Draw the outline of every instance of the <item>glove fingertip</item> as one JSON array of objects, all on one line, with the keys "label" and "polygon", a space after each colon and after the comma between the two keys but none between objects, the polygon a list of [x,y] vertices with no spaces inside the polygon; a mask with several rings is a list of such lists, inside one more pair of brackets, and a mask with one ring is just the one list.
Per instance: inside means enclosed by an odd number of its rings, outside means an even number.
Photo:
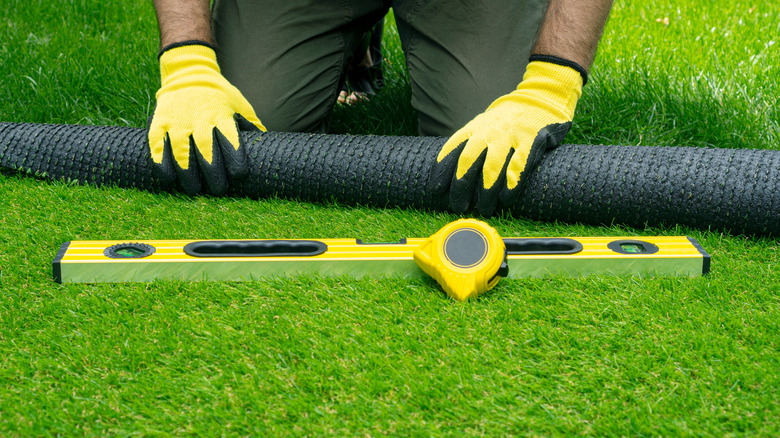
[{"label": "glove fingertip", "polygon": [[477,198],[476,207],[480,215],[487,217],[493,215],[498,207],[500,192],[502,188],[506,186],[507,170],[514,152],[514,150],[510,150],[504,159],[504,163],[494,183],[489,187],[484,187],[484,179],[477,192]]},{"label": "glove fingertip", "polygon": [[463,179],[458,180],[453,175],[453,180],[451,186],[449,200],[449,205],[451,210],[456,213],[464,213],[468,211],[470,207],[473,190],[473,185]]},{"label": "glove fingertip", "polygon": [[[223,150],[227,149],[236,150],[240,149],[241,143],[238,122],[234,119],[225,119],[218,121],[210,133],[215,139],[219,139],[221,143],[220,145]],[[221,137],[214,136],[215,132],[221,134]]]},{"label": "glove fingertip", "polygon": [[450,189],[450,208],[457,213],[462,213],[467,211],[473,206],[478,195],[477,183],[481,180],[482,170],[487,154],[487,150],[484,150],[472,164],[461,178],[457,178],[457,173],[453,171],[452,176],[452,181]]},{"label": "glove fingertip", "polygon": [[255,132],[262,131],[267,131],[267,130],[260,120],[255,116],[248,119],[239,113],[234,114],[234,119],[236,122],[238,130],[243,131]]},{"label": "glove fingertip", "polygon": [[228,175],[235,178],[243,178],[248,172],[248,161],[246,151],[246,147],[243,143],[239,132],[237,132],[237,143],[233,144],[220,130],[215,128],[213,132],[214,138],[214,144],[219,146],[222,158],[222,164]]},{"label": "glove fingertip", "polygon": [[[543,159],[547,149],[535,145],[530,151],[524,168],[519,170],[515,169],[508,169],[506,175],[506,184],[503,185],[499,195],[499,200],[502,207],[511,208],[516,204],[528,185],[532,176]],[[544,138],[538,136],[537,141],[542,142],[549,141]]]},{"label": "glove fingertip", "polygon": [[178,176],[179,181],[184,192],[192,196],[201,192],[203,186],[200,175],[199,161],[204,161],[202,157],[198,158],[195,154],[200,154],[191,137],[188,155],[188,159],[187,168],[182,168],[179,162],[175,160],[172,160],[175,171]]},{"label": "glove fingertip", "polygon": [[476,207],[479,214],[484,217],[488,217],[492,216],[495,212],[498,206],[499,199],[498,198],[498,190],[496,190],[496,193],[491,196],[487,197],[477,197],[479,198],[476,204]]},{"label": "glove fingertip", "polygon": [[454,154],[458,156],[460,155],[469,139],[469,135],[462,128],[445,140],[437,156],[437,161],[441,161]]},{"label": "glove fingertip", "polygon": [[524,168],[518,172],[513,172],[507,171],[505,181],[499,193],[499,201],[501,206],[505,208],[510,208],[515,205],[528,184],[528,180],[540,161],[544,154],[543,148],[533,148],[529,154]]},{"label": "glove fingertip", "polygon": [[149,151],[152,161],[156,164],[161,164],[163,159],[164,159],[165,153],[166,142],[165,137],[153,132],[148,132],[146,138],[147,146],[147,150]]},{"label": "glove fingertip", "polygon": [[155,163],[159,162],[160,157],[164,148],[164,144],[168,136],[164,129],[153,121],[153,116],[151,116],[147,119],[146,134],[146,140],[148,149],[152,155]]},{"label": "glove fingertip", "polygon": [[[162,188],[172,187],[176,180],[176,172],[173,165],[173,156],[170,141],[166,135],[154,145],[150,144],[149,149],[150,153],[149,157],[153,176]],[[151,152],[156,150],[161,150],[161,153]],[[149,141],[149,135],[147,135],[147,141]]]},{"label": "glove fingertip", "polygon": [[211,133],[211,149],[210,153],[211,157],[211,162],[206,161],[202,153],[202,149],[193,148],[196,152],[196,156],[191,156],[191,160],[197,161],[197,169],[200,171],[196,175],[201,175],[203,182],[208,193],[218,196],[224,195],[227,192],[228,184],[225,168],[224,152],[221,144],[222,142],[219,137],[218,131],[215,127]]},{"label": "glove fingertip", "polygon": [[553,149],[560,145],[564,140],[572,126],[572,122],[568,120],[568,122],[552,124],[546,126],[540,130],[534,142],[535,147],[538,143],[544,142],[542,149],[547,150]]},{"label": "glove fingertip", "polygon": [[512,189],[508,188],[505,184],[501,189],[499,193],[499,201],[502,207],[507,208],[512,208],[517,202],[519,198],[522,191],[522,184],[518,184]]},{"label": "glove fingertip", "polygon": [[[456,171],[459,158],[466,144],[466,140],[464,140],[453,150],[441,159],[434,162],[430,175],[428,185],[428,191],[435,196],[443,196],[451,186]],[[441,150],[444,150],[444,145]]]}]

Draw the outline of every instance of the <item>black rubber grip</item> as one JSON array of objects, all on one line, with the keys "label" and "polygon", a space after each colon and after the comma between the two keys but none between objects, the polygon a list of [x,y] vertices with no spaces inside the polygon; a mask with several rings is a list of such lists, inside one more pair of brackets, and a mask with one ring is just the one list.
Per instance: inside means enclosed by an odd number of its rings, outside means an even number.
[{"label": "black rubber grip", "polygon": [[575,254],[583,251],[583,245],[576,240],[567,238],[505,238],[503,241],[509,255],[551,254]]},{"label": "black rubber grip", "polygon": [[281,257],[295,256],[300,257],[319,255],[326,252],[328,248],[324,242],[311,240],[252,240],[230,241],[211,240],[191,242],[184,246],[183,251],[188,255],[195,257]]},{"label": "black rubber grip", "polygon": [[[699,228],[762,236],[780,236],[780,151],[674,147],[564,145],[546,154],[517,203],[509,208],[513,215],[532,219],[590,224],[623,224],[636,227],[679,224]],[[343,203],[376,206],[447,210],[447,199],[428,192],[428,179],[437,154],[446,139],[437,137],[352,136],[297,133],[242,133],[251,166],[250,176],[240,181],[231,181],[230,195],[258,198],[274,196],[316,201],[333,199]],[[163,185],[155,175],[147,149],[145,130],[136,128],[0,123],[0,167],[31,173],[41,177],[156,191],[178,189]]]}]

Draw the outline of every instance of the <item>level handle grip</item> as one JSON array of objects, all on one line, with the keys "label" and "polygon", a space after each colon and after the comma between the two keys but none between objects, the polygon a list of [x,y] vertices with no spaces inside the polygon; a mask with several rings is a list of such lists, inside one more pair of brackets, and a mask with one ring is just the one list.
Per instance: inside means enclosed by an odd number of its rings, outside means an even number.
[{"label": "level handle grip", "polygon": [[576,254],[583,250],[583,244],[577,240],[566,238],[507,238],[502,240],[506,246],[508,255],[532,255],[555,254]]},{"label": "level handle grip", "polygon": [[214,240],[210,241],[198,241],[189,243],[182,248],[186,254],[195,257],[302,257],[319,255],[327,251],[328,247],[324,242],[312,240]]}]

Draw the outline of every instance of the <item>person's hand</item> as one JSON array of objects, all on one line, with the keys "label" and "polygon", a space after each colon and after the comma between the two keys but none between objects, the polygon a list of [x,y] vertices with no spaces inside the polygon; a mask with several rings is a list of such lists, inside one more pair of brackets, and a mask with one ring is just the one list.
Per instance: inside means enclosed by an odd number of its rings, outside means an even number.
[{"label": "person's hand", "polygon": [[545,151],[560,145],[570,128],[577,102],[581,94],[584,78],[580,71],[569,66],[545,61],[531,61],[522,80],[516,90],[495,100],[484,113],[480,114],[449,138],[440,151],[431,176],[430,188],[433,193],[444,194],[449,186],[449,207],[456,212],[463,212],[475,206],[480,214],[487,216],[495,211],[500,200],[501,204],[507,206],[513,205],[527,182],[528,176],[541,159]]},{"label": "person's hand", "polygon": [[204,182],[212,194],[223,195],[228,189],[228,175],[238,178],[245,176],[248,170],[245,149],[240,140],[239,130],[265,130],[252,107],[242,94],[223,77],[217,64],[215,52],[211,47],[195,43],[175,46],[163,51],[160,57],[160,64],[162,84],[156,95],[157,103],[148,128],[148,143],[150,152],[157,171],[166,182],[174,182],[178,176],[184,190],[191,195],[200,192]]}]

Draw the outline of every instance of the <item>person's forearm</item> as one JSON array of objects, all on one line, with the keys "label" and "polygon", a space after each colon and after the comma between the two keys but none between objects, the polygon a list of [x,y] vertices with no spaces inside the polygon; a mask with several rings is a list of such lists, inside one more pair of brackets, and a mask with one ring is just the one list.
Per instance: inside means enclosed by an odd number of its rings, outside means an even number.
[{"label": "person's forearm", "polygon": [[160,35],[160,47],[163,48],[171,44],[184,41],[197,40],[212,43],[210,23],[210,0],[154,0]]},{"label": "person's forearm", "polygon": [[589,70],[594,60],[597,46],[600,39],[612,5],[613,0],[550,0],[547,12],[542,24],[538,38],[532,54],[554,56],[572,61]]}]

